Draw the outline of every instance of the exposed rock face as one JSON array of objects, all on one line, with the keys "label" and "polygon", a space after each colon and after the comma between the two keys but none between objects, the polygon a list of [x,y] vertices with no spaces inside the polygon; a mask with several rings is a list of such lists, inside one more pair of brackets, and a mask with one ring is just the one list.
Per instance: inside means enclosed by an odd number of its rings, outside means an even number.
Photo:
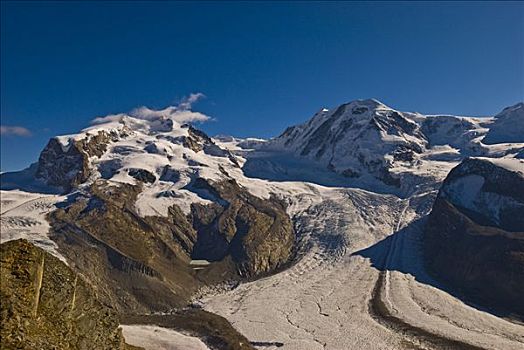
[{"label": "exposed rock face", "polygon": [[241,275],[251,277],[271,272],[289,261],[291,256],[295,237],[290,218],[286,214],[283,204],[275,199],[264,200],[254,196],[241,187],[233,180],[215,183],[198,178],[194,186],[201,189],[206,190],[219,199],[218,203],[224,205],[214,204],[206,206],[199,204],[193,204],[192,209],[193,224],[198,233],[198,237],[192,257],[201,259],[218,260],[222,259],[228,255],[232,257],[237,269]]},{"label": "exposed rock face", "polygon": [[119,134],[115,131],[111,132],[100,131],[93,135],[88,135],[84,138],[79,140],[70,139],[68,145],[64,146],[57,137],[50,139],[47,145],[41,153],[39,159],[35,177],[43,180],[47,185],[61,187],[67,192],[73,187],[87,180],[91,172],[89,165],[89,157],[100,157],[107,149],[108,143],[118,138]]},{"label": "exposed rock face", "polygon": [[88,161],[86,156],[75,146],[69,147],[65,152],[57,139],[53,138],[48,143],[44,150],[41,152],[38,163],[38,167],[36,173],[36,177],[44,180],[48,185],[61,187],[67,192],[73,186],[83,182],[89,177],[88,166]]},{"label": "exposed rock face", "polygon": [[71,203],[51,214],[49,218],[52,224],[55,240],[73,268],[87,276],[102,299],[119,310],[142,312],[154,310],[165,310],[186,304],[191,294],[202,283],[197,281],[193,272],[189,267],[190,255],[197,235],[184,215],[176,206],[170,208],[168,217],[152,217],[140,218],[134,211],[133,204],[137,195],[140,191],[140,186],[127,185],[111,186],[105,181],[100,180],[91,186],[89,195],[85,197],[72,198]]},{"label": "exposed rock face", "polygon": [[136,179],[136,180],[147,183],[153,183],[156,181],[156,177],[150,172],[144,169],[135,169],[133,168],[128,170],[129,175]]},{"label": "exposed rock face", "polygon": [[[176,205],[171,206],[166,217],[139,217],[135,212],[133,204],[141,190],[140,186],[126,184],[112,185],[104,180],[99,180],[91,186],[88,194],[76,196],[49,216],[54,234],[52,238],[56,241],[73,268],[85,275],[93,284],[100,298],[122,312],[137,312],[164,311],[172,308],[186,305],[192,293],[204,284],[218,282],[243,276],[250,277],[268,273],[288,262],[291,256],[295,237],[291,222],[281,203],[274,199],[264,200],[250,194],[233,180],[215,183],[198,178],[193,186],[215,197],[216,203],[206,205],[193,203],[191,216],[184,215]],[[215,261],[206,274],[198,275],[188,266],[191,258]]]},{"label": "exposed rock face", "polygon": [[25,240],[8,241],[0,245],[1,255],[1,282],[0,286],[1,296],[1,349],[126,349],[117,318],[113,310],[99,302],[89,286],[80,275],[74,272],[60,260]]},{"label": "exposed rock face", "polygon": [[524,176],[520,173],[484,159],[468,159],[452,170],[444,182],[435,203],[427,224],[424,245],[425,259],[429,271],[475,302],[507,312],[511,310],[519,317],[524,317],[524,300],[521,293],[524,287]]},{"label": "exposed rock face", "polygon": [[201,131],[189,125],[188,128],[188,134],[189,136],[185,138],[184,142],[184,146],[191,149],[196,152],[203,150],[205,154],[218,157],[226,157],[234,164],[238,167],[240,167],[238,161],[233,154],[229,151],[221,148],[217,145],[214,142],[208,135]]}]

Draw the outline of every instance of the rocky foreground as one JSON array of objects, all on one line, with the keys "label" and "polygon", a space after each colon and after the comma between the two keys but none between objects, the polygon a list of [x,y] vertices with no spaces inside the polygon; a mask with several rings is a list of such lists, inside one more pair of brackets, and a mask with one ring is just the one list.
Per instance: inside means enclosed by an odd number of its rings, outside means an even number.
[{"label": "rocky foreground", "polygon": [[82,275],[78,274],[57,258],[25,240],[15,240],[0,244],[1,256],[0,296],[2,301],[0,310],[1,334],[1,349],[85,349],[138,350],[142,348],[126,344],[119,324],[138,325],[150,324],[172,329],[200,338],[211,349],[240,350],[249,350],[253,348],[249,341],[235,330],[224,318],[199,309],[185,309],[166,315],[157,315],[119,314],[116,309],[101,302],[91,286]]},{"label": "rocky foreground", "polygon": [[55,257],[25,240],[16,240],[0,244],[1,258],[1,282],[0,286],[1,296],[1,349],[133,349],[125,343],[120,329],[118,317],[114,310],[100,302],[84,278]]}]

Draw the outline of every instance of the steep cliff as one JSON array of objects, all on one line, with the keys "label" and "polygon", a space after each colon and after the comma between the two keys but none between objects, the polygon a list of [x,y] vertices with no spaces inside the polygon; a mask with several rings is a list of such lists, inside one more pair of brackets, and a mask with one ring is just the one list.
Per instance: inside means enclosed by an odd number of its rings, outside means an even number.
[{"label": "steep cliff", "polygon": [[222,205],[215,204],[207,206],[200,204],[193,204],[192,213],[193,224],[198,233],[198,237],[193,254],[195,258],[212,260],[221,259],[226,256],[231,256],[238,272],[243,276],[253,277],[268,273],[282,266],[290,260],[294,245],[295,237],[291,221],[286,213],[284,204],[274,198],[267,200],[261,199],[252,195],[232,180],[215,183],[200,179],[193,186],[209,191],[219,198]]},{"label": "steep cliff", "polygon": [[471,158],[464,161],[450,172],[443,184],[428,220],[426,228],[424,246],[426,264],[432,274],[449,284],[465,297],[483,305],[501,310],[501,312],[524,317],[524,300],[521,293],[524,280],[524,163],[517,159],[491,160],[483,158]]},{"label": "steep cliff", "polygon": [[103,180],[99,180],[92,185],[84,196],[80,195],[72,196],[71,201],[48,216],[52,226],[53,238],[73,268],[85,275],[92,283],[103,300],[115,306],[119,311],[133,312],[163,311],[186,304],[190,296],[202,283],[196,279],[195,273],[189,268],[190,256],[196,237],[196,233],[187,219],[175,206],[169,209],[169,215],[165,217],[139,217],[132,206],[141,187],[124,183],[116,187]]}]

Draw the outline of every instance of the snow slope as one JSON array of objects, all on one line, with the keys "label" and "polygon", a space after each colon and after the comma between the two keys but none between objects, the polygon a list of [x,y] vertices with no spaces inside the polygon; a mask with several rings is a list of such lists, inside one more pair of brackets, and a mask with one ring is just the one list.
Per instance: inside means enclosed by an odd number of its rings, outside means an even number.
[{"label": "snow slope", "polygon": [[48,237],[49,225],[45,218],[46,214],[55,209],[55,205],[60,202],[65,200],[65,196],[51,195],[36,193],[32,193],[15,190],[7,191],[0,191],[1,204],[0,228],[0,241],[4,242],[17,239],[24,238],[66,262],[64,257],[58,253],[56,244]]},{"label": "snow slope", "polygon": [[489,131],[483,141],[485,144],[508,143],[524,143],[524,103],[521,102],[513,106],[507,107],[500,113],[494,117],[494,119],[489,127]]},{"label": "snow slope", "polygon": [[121,326],[126,343],[149,350],[207,350],[209,349],[200,339],[186,335],[170,329],[155,326],[143,325],[121,325]]}]

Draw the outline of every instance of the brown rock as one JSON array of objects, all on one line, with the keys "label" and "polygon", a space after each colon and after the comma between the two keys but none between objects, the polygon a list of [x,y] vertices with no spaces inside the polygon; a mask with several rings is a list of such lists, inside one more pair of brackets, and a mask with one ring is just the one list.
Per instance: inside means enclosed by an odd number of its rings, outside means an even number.
[{"label": "brown rock", "polygon": [[60,260],[25,240],[8,241],[0,245],[1,255],[1,282],[0,286],[1,296],[1,349],[126,349],[115,311],[100,302],[82,276],[78,275]]}]

